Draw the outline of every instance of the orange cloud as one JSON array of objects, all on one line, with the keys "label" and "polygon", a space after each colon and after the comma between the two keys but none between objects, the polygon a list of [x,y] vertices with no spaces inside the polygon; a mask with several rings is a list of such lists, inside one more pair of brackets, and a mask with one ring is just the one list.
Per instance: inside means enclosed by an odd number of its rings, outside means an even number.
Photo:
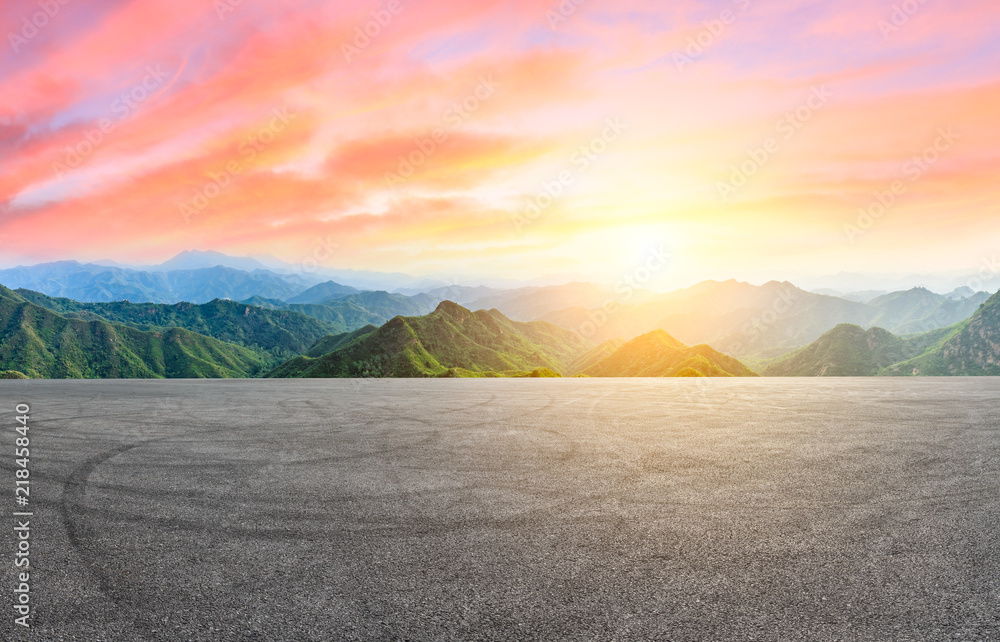
[{"label": "orange cloud", "polygon": [[[331,234],[342,242],[336,265],[420,271],[474,263],[484,270],[614,270],[624,242],[654,228],[684,238],[683,252],[702,269],[770,261],[803,269],[839,271],[838,261],[898,254],[925,238],[959,249],[988,233],[995,218],[1000,52],[994,38],[1000,19],[996,3],[963,0],[955,6],[927,3],[911,16],[893,18],[892,8],[863,2],[679,3],[627,0],[611,5],[584,3],[569,13],[548,0],[406,3],[392,16],[381,1],[275,3],[247,0],[223,12],[201,0],[147,0],[65,7],[66,13],[3,68],[0,83],[0,234],[19,241],[7,261],[67,258],[159,259],[194,245],[234,252],[264,251],[298,261]],[[941,127],[953,127],[962,137],[916,180],[860,248],[844,240],[842,227],[930,144]],[[827,87],[833,97],[794,130],[729,199],[719,199],[718,185],[776,133],[779,120],[798,109],[817,86]],[[519,232],[510,223],[521,207],[560,176],[569,182],[535,224]],[[572,159],[598,135],[607,117],[629,123],[625,134],[583,166]],[[26,6],[5,5],[0,16],[14,24]],[[966,258],[958,251],[934,260],[950,268]]]}]

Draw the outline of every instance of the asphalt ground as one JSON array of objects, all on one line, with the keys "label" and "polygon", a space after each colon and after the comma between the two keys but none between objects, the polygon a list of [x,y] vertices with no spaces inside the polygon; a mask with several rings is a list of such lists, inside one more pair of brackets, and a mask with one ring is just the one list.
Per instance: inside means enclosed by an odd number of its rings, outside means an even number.
[{"label": "asphalt ground", "polygon": [[[998,640],[1000,635],[1000,379],[948,379],[667,379],[135,381],[2,381],[0,390],[0,522],[6,524],[0,552],[0,640]],[[12,512],[30,510],[30,630],[15,624],[17,521]],[[30,404],[29,505],[15,506],[17,403]]]}]

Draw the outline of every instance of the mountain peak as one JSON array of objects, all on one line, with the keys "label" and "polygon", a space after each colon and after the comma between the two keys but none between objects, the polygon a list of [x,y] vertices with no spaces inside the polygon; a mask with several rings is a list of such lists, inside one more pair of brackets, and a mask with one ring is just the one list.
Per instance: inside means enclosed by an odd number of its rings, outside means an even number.
[{"label": "mountain peak", "polygon": [[220,266],[251,272],[259,269],[268,270],[266,266],[255,259],[246,257],[233,257],[217,251],[185,250],[161,264],[150,268],[157,271],[189,270],[215,267]]},{"label": "mountain peak", "polygon": [[463,317],[471,314],[471,311],[450,300],[444,300],[439,303],[434,312],[446,314],[452,316],[461,316]]},{"label": "mountain peak", "polygon": [[655,329],[638,337],[637,339],[642,339],[646,341],[655,341],[667,345],[676,347],[687,346],[662,329]]},{"label": "mountain peak", "polygon": [[358,289],[340,284],[334,281],[330,280],[311,287],[291,298],[287,299],[286,303],[301,304],[320,304],[325,303],[332,299],[344,297],[361,292]]},{"label": "mountain peak", "polygon": [[589,354],[599,354],[603,351],[611,353],[594,363],[592,357],[585,355],[591,363],[582,373],[589,376],[606,377],[640,376],[644,377],[707,376],[757,376],[754,372],[738,361],[721,353],[706,345],[686,346],[661,328],[642,335],[614,349],[600,346]]}]

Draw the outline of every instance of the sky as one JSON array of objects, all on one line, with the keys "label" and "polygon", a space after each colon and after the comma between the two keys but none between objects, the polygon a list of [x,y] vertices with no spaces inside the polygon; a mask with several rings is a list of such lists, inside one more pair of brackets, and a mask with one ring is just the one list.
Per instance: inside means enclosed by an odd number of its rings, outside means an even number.
[{"label": "sky", "polygon": [[970,268],[1000,252],[1000,4],[992,0],[816,1],[477,0],[283,1],[245,0],[4,0],[0,13],[0,266],[66,259],[156,263],[189,248],[239,255],[268,254],[296,265],[528,279],[547,273],[613,277],[650,271],[652,281],[674,286],[706,278],[758,281],[847,272],[898,273]]}]

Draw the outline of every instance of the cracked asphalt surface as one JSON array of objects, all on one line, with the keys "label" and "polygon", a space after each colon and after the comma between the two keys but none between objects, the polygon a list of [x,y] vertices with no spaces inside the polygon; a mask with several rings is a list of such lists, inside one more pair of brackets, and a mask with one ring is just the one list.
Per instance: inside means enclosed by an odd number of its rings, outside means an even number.
[{"label": "cracked asphalt surface", "polygon": [[[5,489],[0,640],[997,640],[1000,633],[1000,379],[678,379],[130,381],[0,381],[0,489]],[[14,406],[30,403],[32,630],[14,626]]]}]

